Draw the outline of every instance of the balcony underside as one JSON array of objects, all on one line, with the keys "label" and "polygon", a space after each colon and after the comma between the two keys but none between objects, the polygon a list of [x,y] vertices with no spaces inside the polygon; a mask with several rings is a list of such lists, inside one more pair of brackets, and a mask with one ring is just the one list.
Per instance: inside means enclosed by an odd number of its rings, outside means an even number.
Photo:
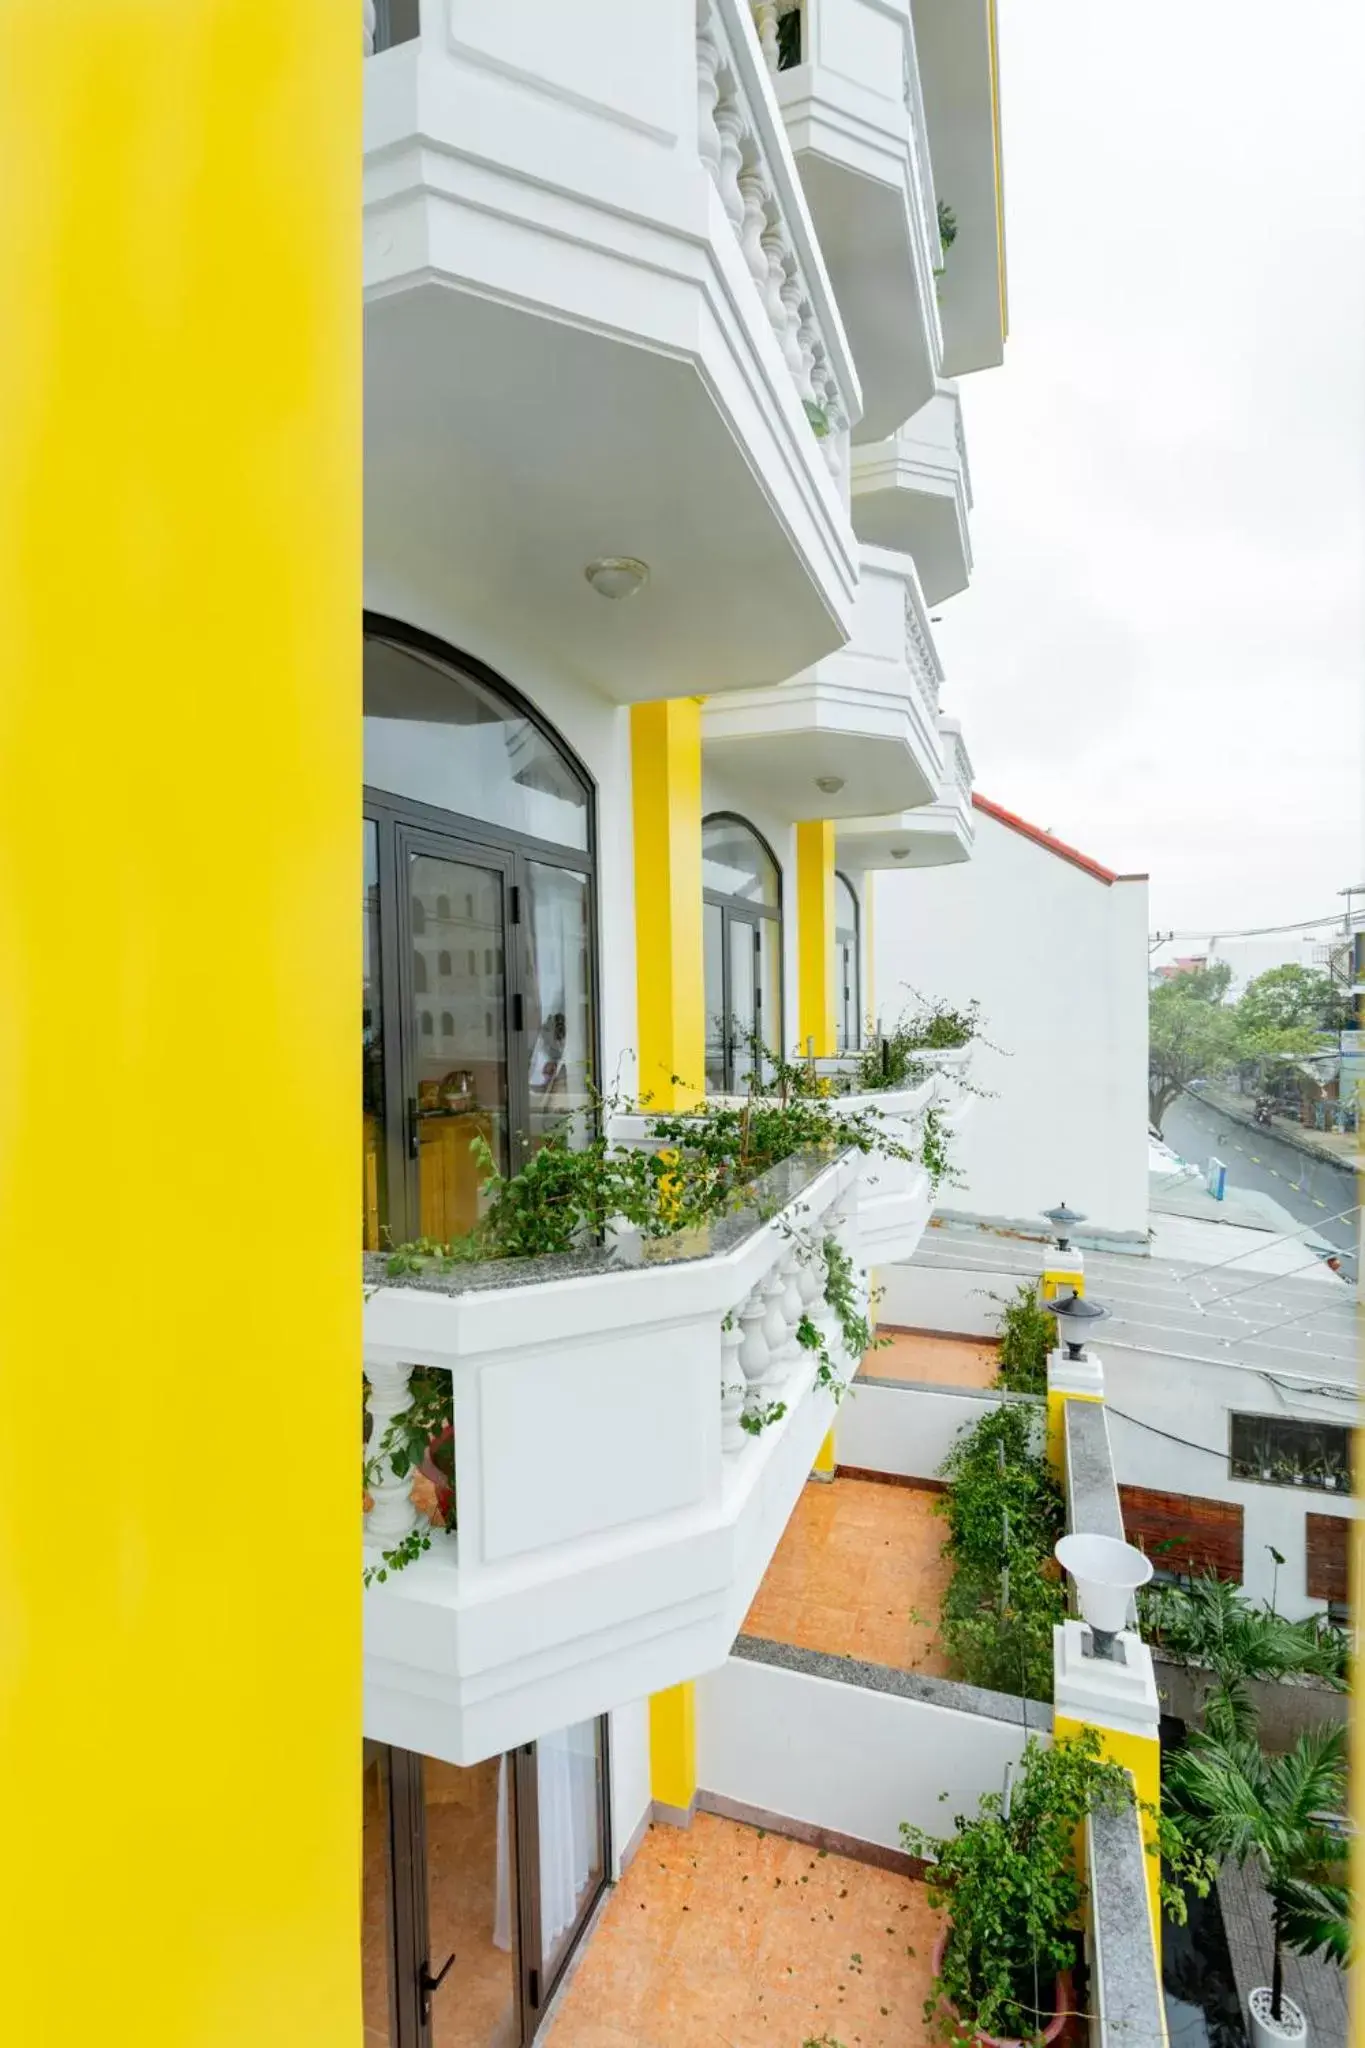
[{"label": "balcony underside", "polygon": [[944,375],[952,377],[1002,364],[1007,320],[998,111],[995,0],[914,0],[914,29],[928,120],[929,144],[938,196],[954,211],[957,236],[946,255],[939,293]]},{"label": "balcony underside", "polygon": [[[706,761],[723,772],[729,785],[775,816],[788,820],[846,817],[926,803],[936,790],[937,739],[908,684],[896,689],[819,675],[766,690],[733,695],[708,705],[702,717]],[[837,778],[843,786],[823,791],[818,782]],[[821,669],[848,665],[846,658],[834,656]]]},{"label": "balcony underside", "polygon": [[840,865],[857,871],[920,868],[957,863],[970,859],[974,835],[970,803],[940,801],[894,817],[863,817],[839,826],[836,854]]},{"label": "balcony underside", "polygon": [[853,451],[852,514],[859,541],[912,556],[926,601],[933,606],[967,588],[972,564],[967,498],[957,454],[913,445],[902,435]]},{"label": "balcony underside", "polygon": [[[473,164],[457,150],[410,139],[422,111],[398,72],[380,76],[388,134],[366,161],[365,511],[367,564],[383,577],[418,591],[435,587],[477,638],[481,626],[519,636],[528,663],[543,658],[621,703],[754,686],[805,668],[848,638],[857,584],[856,545],[825,445],[815,437],[730,222],[701,165],[681,165],[647,220],[584,195],[539,190],[527,176]],[[604,557],[639,558],[650,572],[638,594],[613,602],[596,594],[584,569]],[[395,50],[367,70],[406,59]]]},{"label": "balcony underside", "polygon": [[858,443],[883,439],[930,400],[940,366],[940,340],[928,261],[919,253],[907,172],[893,182],[871,175],[824,149],[799,146],[800,129],[793,136],[803,183],[858,370],[863,394],[863,415],[854,435]]}]

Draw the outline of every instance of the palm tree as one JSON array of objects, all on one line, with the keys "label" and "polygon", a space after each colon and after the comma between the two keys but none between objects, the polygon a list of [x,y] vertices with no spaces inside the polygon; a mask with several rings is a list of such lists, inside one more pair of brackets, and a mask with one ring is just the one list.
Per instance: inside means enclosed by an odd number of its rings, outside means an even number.
[{"label": "palm tree", "polygon": [[1225,1691],[1209,1700],[1204,1731],[1191,1733],[1184,1747],[1168,1760],[1166,1782],[1175,1816],[1186,1838],[1219,1861],[1257,1865],[1272,1905],[1273,1936],[1272,2015],[1278,2022],[1282,2017],[1284,1950],[1308,1957],[1319,1954],[1343,1967],[1352,1959],[1346,1848],[1338,1819],[1346,1797],[1347,1731],[1339,1726],[1307,1732],[1287,1754],[1272,1757],[1262,1752],[1243,1706]]}]

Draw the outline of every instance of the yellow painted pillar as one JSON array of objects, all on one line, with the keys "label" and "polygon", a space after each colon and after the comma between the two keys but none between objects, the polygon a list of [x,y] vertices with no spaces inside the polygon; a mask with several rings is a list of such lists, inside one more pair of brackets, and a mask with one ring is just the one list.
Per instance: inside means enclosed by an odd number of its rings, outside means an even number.
[{"label": "yellow painted pillar", "polygon": [[272,2048],[360,2040],[361,1598],[357,1513],[360,1352],[357,993],[360,970],[360,43],[358,18],[331,0],[160,6],[10,0],[0,15],[0,447],[0,596],[6,631],[0,702],[0,1295],[0,1405],[8,1447],[0,1496],[0,1761],[6,2038]]},{"label": "yellow painted pillar", "polygon": [[704,990],[701,842],[701,699],[688,698],[634,706],[631,714],[637,970],[637,1018],[640,1096],[658,1110],[683,1110],[695,1106],[705,1095]]},{"label": "yellow painted pillar", "polygon": [[690,1824],[697,1788],[694,1682],[687,1681],[652,1696],[650,1701],[651,1791],[657,1817],[681,1826]]},{"label": "yellow painted pillar", "polygon": [[827,1480],[832,1480],[836,1471],[836,1454],[835,1431],[832,1426],[823,1440],[817,1452],[813,1468],[815,1476]]},{"label": "yellow painted pillar", "polygon": [[1045,1265],[1040,1276],[1039,1293],[1044,1305],[1074,1291],[1080,1297],[1085,1297],[1085,1278],[1083,1264],[1078,1254],[1073,1260],[1058,1252],[1055,1262]]},{"label": "yellow painted pillar", "polygon": [[1066,1404],[1070,1401],[1103,1401],[1103,1395],[1077,1390],[1053,1383],[1056,1368],[1050,1367],[1046,1401],[1045,1449],[1048,1462],[1059,1477],[1065,1480]]},{"label": "yellow painted pillar", "polygon": [[797,917],[798,943],[799,1051],[803,1058],[810,1049],[819,1057],[831,1056],[837,1047],[834,990],[835,902],[834,891],[835,825],[828,821],[804,821],[797,825]]}]

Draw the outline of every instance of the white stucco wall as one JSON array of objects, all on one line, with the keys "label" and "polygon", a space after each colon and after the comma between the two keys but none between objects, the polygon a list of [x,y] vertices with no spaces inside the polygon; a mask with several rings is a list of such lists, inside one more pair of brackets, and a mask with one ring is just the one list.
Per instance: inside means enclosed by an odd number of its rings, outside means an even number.
[{"label": "white stucco wall", "polygon": [[612,1877],[618,1877],[647,1823],[652,1809],[649,1716],[648,1702],[641,1700],[613,1709],[610,1715],[609,1743],[612,1849]]},{"label": "white stucco wall", "polygon": [[698,1681],[696,1697],[698,1785],[703,1791],[773,1815],[898,1850],[903,1820],[937,1834],[950,1832],[954,1814],[972,1813],[984,1792],[1000,1790],[1006,1763],[1018,1764],[1028,1737],[1020,1702],[1018,1719],[998,1719],[733,1657]]},{"label": "white stucco wall", "polygon": [[[1292,1619],[1323,1609],[1324,1602],[1309,1598],[1305,1587],[1307,1514],[1355,1516],[1359,1505],[1349,1497],[1326,1491],[1237,1480],[1229,1476],[1229,1418],[1232,1413],[1261,1414],[1349,1425],[1353,1419],[1352,1400],[1305,1399],[1277,1392],[1262,1374],[1231,1363],[1226,1367],[1110,1345],[1099,1347],[1104,1369],[1110,1438],[1118,1481],[1125,1484],[1237,1503],[1243,1508],[1243,1585],[1251,1598],[1269,1601],[1273,1588],[1278,1610]],[[1271,1545],[1285,1557],[1276,1582]]]},{"label": "white stucco wall", "polygon": [[[911,999],[908,989],[961,1006],[978,997],[987,1034],[999,1050],[978,1046],[972,1079],[997,1097],[980,1105],[956,1151],[965,1184],[942,1192],[940,1210],[1035,1226],[1039,1211],[1065,1198],[1099,1234],[1143,1239],[1147,1226],[1147,885],[1141,878],[1109,884],[978,810],[974,854],[968,863],[876,876],[875,989],[878,1014],[888,1024]],[[1064,970],[1056,956],[1064,947],[1071,965]]]}]

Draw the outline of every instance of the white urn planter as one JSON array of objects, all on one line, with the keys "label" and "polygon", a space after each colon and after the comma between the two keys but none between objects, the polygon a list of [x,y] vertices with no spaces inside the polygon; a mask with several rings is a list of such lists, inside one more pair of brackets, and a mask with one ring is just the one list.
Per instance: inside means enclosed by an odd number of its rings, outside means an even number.
[{"label": "white urn planter", "polygon": [[1281,2017],[1277,2021],[1272,2015],[1273,1994],[1269,1986],[1251,1990],[1248,2000],[1251,2048],[1302,2048],[1307,2039],[1307,2023],[1304,2013],[1286,1993],[1281,1999]]}]

